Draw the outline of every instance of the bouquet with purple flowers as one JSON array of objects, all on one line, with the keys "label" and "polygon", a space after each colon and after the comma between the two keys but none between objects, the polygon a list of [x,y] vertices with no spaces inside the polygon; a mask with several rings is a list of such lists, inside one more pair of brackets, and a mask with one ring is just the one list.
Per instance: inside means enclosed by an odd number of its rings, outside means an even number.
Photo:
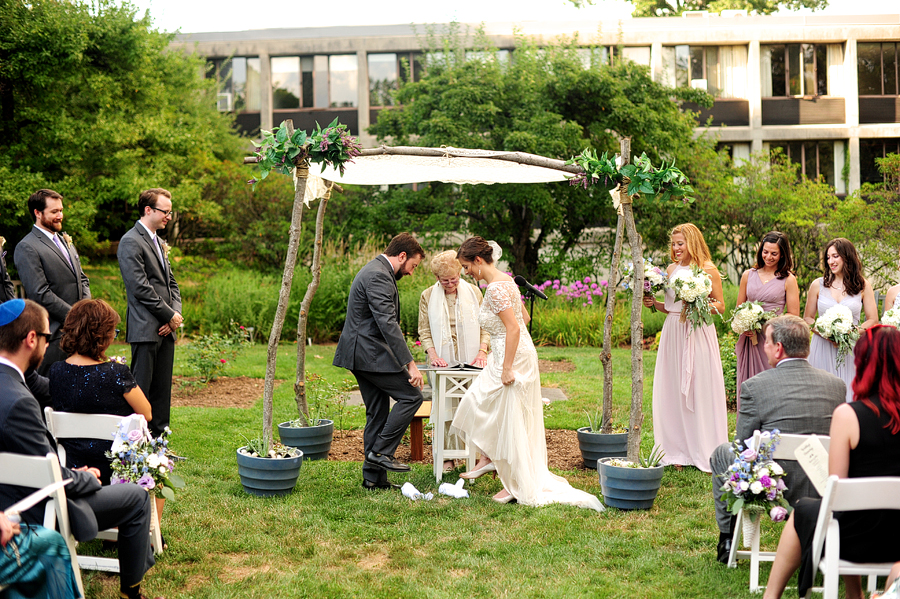
[{"label": "bouquet with purple flowers", "polygon": [[[655,294],[665,290],[667,279],[667,274],[666,270],[652,264],[652,258],[644,258],[644,271],[643,294],[645,296],[653,297]],[[623,280],[622,285],[626,290],[630,289],[631,281],[633,277],[634,267],[634,263],[628,263],[623,268]],[[655,306],[651,311],[656,312]]]},{"label": "bouquet with purple flowers", "polygon": [[774,451],[780,440],[780,432],[776,430],[760,432],[757,445],[755,437],[745,440],[743,444],[738,440],[734,440],[733,449],[735,460],[726,472],[725,481],[721,489],[725,492],[723,496],[730,512],[736,515],[742,508],[751,521],[757,521],[761,513],[768,512],[772,521],[783,521],[787,516],[788,503],[783,496],[783,491],[787,488],[783,480],[784,470],[773,459]]},{"label": "bouquet with purple flowers", "polygon": [[174,489],[186,486],[183,479],[172,471],[176,462],[181,459],[168,449],[168,440],[171,430],[167,427],[161,436],[153,438],[142,415],[134,414],[121,420],[110,451],[106,452],[106,456],[112,459],[111,465],[112,469],[111,484],[115,484],[131,482],[139,485],[155,496],[160,496],[170,500],[174,499]]}]

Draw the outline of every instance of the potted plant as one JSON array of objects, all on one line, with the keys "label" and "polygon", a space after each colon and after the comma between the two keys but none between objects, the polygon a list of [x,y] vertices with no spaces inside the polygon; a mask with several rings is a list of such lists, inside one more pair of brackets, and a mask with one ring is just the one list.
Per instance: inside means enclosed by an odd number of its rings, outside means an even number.
[{"label": "potted plant", "polygon": [[601,458],[598,462],[598,470],[602,493],[606,505],[620,509],[647,509],[651,508],[660,488],[664,467],[659,464],[665,453],[656,445],[646,459],[642,454],[637,462],[616,458]]},{"label": "potted plant", "polygon": [[596,469],[598,460],[602,458],[615,457],[623,457],[627,456],[628,428],[612,425],[608,428],[608,432],[604,432],[601,427],[602,414],[596,413],[593,418],[589,412],[585,411],[588,421],[588,426],[577,429],[577,437],[585,468]]},{"label": "potted plant", "polygon": [[303,452],[295,448],[287,447],[280,443],[274,441],[269,449],[263,438],[249,439],[246,445],[237,450],[238,471],[244,491],[253,495],[266,497],[286,495],[291,492],[298,478],[303,458]]},{"label": "potted plant", "polygon": [[279,435],[283,444],[303,451],[304,459],[315,460],[326,459],[333,441],[334,421],[325,417],[336,413],[341,415],[351,386],[347,380],[338,385],[330,383],[323,377],[314,373],[306,373],[307,413],[300,412],[300,416],[296,419],[280,423],[278,427]]}]

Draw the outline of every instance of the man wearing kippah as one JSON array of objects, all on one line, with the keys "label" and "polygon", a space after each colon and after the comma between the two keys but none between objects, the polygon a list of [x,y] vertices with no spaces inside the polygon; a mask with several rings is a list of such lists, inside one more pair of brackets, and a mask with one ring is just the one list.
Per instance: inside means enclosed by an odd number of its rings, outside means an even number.
[{"label": "man wearing kippah", "polygon": [[[47,310],[31,300],[14,299],[0,304],[0,451],[33,456],[44,456],[55,451],[55,443],[44,423],[39,405],[25,383],[24,373],[41,362],[51,336]],[[96,537],[99,530],[118,527],[118,552],[120,571],[120,596],[129,599],[143,599],[140,589],[144,574],[154,563],[150,545],[150,495],[133,482],[101,487],[98,469],[85,467],[73,470],[61,467],[63,479],[73,479],[66,489],[68,511],[73,535],[77,541],[87,541]],[[0,484],[0,511],[29,495],[29,488]],[[24,523],[41,524],[43,520],[44,504],[42,503],[21,514]]]}]

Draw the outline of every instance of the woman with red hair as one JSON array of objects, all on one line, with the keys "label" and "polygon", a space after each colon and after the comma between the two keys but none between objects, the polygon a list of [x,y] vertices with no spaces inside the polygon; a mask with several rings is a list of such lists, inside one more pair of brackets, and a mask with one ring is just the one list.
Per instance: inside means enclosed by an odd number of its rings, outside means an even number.
[{"label": "woman with red hair", "polygon": [[[856,373],[852,386],[855,401],[840,406],[834,410],[830,431],[829,473],[844,478],[883,476],[900,476],[900,331],[891,326],[875,325],[864,332],[854,349]],[[776,556],[763,599],[780,598],[790,575],[799,567],[798,590],[801,598],[813,584],[812,556],[812,542],[821,499],[804,498],[799,501],[782,533]],[[837,515],[841,534],[840,558],[862,562],[888,562],[900,560],[900,548],[893,533],[900,529],[900,510],[868,510]],[[859,576],[844,576],[846,599],[860,599],[864,598]]]}]

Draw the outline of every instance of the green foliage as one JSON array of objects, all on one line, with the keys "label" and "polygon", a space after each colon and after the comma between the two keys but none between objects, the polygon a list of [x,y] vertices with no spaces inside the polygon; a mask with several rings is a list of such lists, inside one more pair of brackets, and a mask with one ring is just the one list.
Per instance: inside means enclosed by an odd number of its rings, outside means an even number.
[{"label": "green foliage", "polygon": [[639,456],[639,463],[642,468],[652,468],[657,467],[662,459],[665,455],[665,451],[662,450],[661,446],[655,445],[652,449],[649,456],[647,457],[641,452]]},{"label": "green foliage", "polygon": [[[255,145],[260,175],[260,180],[264,180],[272,170],[285,174],[292,174],[296,166],[306,163],[321,164],[323,172],[327,166],[337,167],[343,176],[346,162],[359,155],[361,147],[356,138],[350,136],[346,125],[338,123],[337,117],[323,131],[317,122],[315,131],[309,134],[302,130],[295,130],[291,135],[285,123],[271,131],[262,130],[262,144]],[[256,180],[251,178],[250,183],[255,184]]]},{"label": "green foliage", "polygon": [[215,198],[201,196],[199,182],[224,162],[239,157],[243,143],[231,130],[231,116],[218,113],[215,107],[215,81],[202,78],[205,64],[200,56],[169,50],[172,36],[153,30],[148,16],[139,16],[135,5],[108,0],[59,2],[51,0],[8,0],[0,3],[0,208],[10,239],[19,240],[33,224],[24,207],[26,197],[38,187],[55,188],[65,196],[66,230],[76,238],[83,255],[102,248],[104,240],[117,239],[134,223],[136,199],[140,190],[159,186],[172,190],[177,211],[213,217],[218,213]]},{"label": "green foliage", "polygon": [[674,165],[674,161],[668,166],[663,162],[660,168],[654,168],[645,152],[632,162],[617,169],[615,161],[607,156],[606,152],[598,158],[595,150],[588,148],[579,155],[567,161],[566,164],[576,164],[584,171],[570,181],[571,184],[583,186],[586,190],[590,184],[598,184],[610,191],[618,185],[627,185],[627,195],[635,196],[639,194],[652,197],[659,197],[663,203],[671,199],[683,198],[685,204],[693,201],[693,189],[688,183],[687,177]]},{"label": "green foliage", "polygon": [[737,401],[737,359],[735,351],[737,337],[733,332],[729,332],[719,337],[719,348],[726,394],[726,403],[730,409],[735,409]]},{"label": "green foliage", "polygon": [[323,420],[329,419],[335,421],[339,430],[343,425],[343,414],[350,391],[356,384],[346,379],[338,383],[333,383],[321,375],[313,372],[306,372],[306,380],[307,414],[302,414],[297,418],[289,421],[289,427],[300,428],[321,424]]},{"label": "green foliage", "polygon": [[201,383],[208,383],[214,380],[224,372],[228,365],[228,360],[236,358],[249,343],[249,334],[244,326],[231,321],[228,332],[224,334],[214,333],[200,336],[193,340],[187,348],[187,364],[199,375]]},{"label": "green foliage", "polygon": [[[749,14],[768,15],[783,10],[798,10],[804,8],[815,10],[822,10],[828,6],[828,0],[661,0],[629,0],[634,6],[633,17],[658,17],[677,16],[687,11],[707,10],[712,13],[718,13],[723,10],[736,9],[747,10]],[[569,0],[578,7],[586,3],[593,3],[592,0]]]}]

